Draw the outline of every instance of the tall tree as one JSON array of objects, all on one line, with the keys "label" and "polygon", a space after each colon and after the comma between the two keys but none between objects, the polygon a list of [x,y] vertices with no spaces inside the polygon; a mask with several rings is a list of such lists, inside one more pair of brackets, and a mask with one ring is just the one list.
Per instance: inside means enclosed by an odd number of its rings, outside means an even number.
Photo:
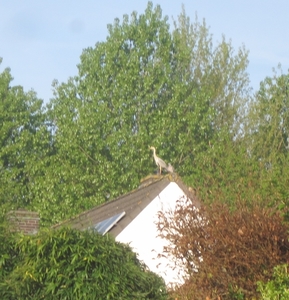
[{"label": "tall tree", "polygon": [[260,188],[264,196],[268,197],[273,202],[286,204],[288,197],[287,187],[289,182],[288,161],[289,139],[289,74],[284,74],[278,75],[276,71],[273,77],[268,77],[260,84],[260,88],[256,95],[255,100],[251,107],[249,117],[248,135],[249,140],[248,145],[248,149],[250,153],[251,159],[258,163]]},{"label": "tall tree", "polygon": [[55,122],[56,129],[55,138],[55,145],[57,152],[53,166],[53,172],[48,174],[47,180],[55,186],[55,182],[62,187],[60,193],[53,196],[63,203],[79,211],[109,199],[133,188],[138,184],[141,177],[148,174],[151,168],[149,146],[152,140],[149,135],[157,129],[157,121],[170,95],[167,90],[167,74],[171,74],[169,60],[171,45],[171,38],[166,18],[162,19],[160,7],[153,10],[150,4],[145,13],[139,16],[133,12],[131,20],[125,15],[122,25],[117,18],[113,25],[108,25],[109,35],[106,42],[97,43],[95,48],[84,49],[79,67],[79,75],[60,85],[56,85],[56,96],[51,105],[51,117]]},{"label": "tall tree", "polygon": [[42,109],[42,101],[38,99],[33,91],[25,93],[21,86],[11,86],[12,77],[9,69],[5,69],[0,75],[0,196],[1,212],[4,213],[9,209],[13,209],[21,207],[27,207],[31,206],[34,199],[31,190],[35,183],[35,166],[43,157],[49,142],[47,133],[47,129],[44,123],[44,115]]},{"label": "tall tree", "polygon": [[246,70],[248,65],[248,52],[243,45],[236,53],[233,47],[231,41],[227,42],[224,35],[218,44],[214,47],[213,37],[210,33],[205,21],[199,22],[197,16],[193,23],[187,15],[184,9],[175,23],[174,38],[178,47],[178,70],[182,69],[183,79],[183,83],[189,81],[194,89],[205,89],[209,99],[210,107],[214,109],[214,115],[212,115],[212,124],[216,130],[220,130],[225,127],[234,135],[240,134],[240,126],[244,121],[244,111],[246,104],[250,98],[249,78]]},{"label": "tall tree", "polygon": [[272,78],[268,77],[260,84],[260,88],[256,95],[254,105],[252,105],[250,117],[251,123],[250,127],[253,139],[252,139],[254,146],[254,152],[258,156],[257,158],[267,162],[267,164],[271,164],[276,159],[282,155],[288,153],[289,139],[289,75],[282,74],[279,77],[276,73]]},{"label": "tall tree", "polygon": [[[50,117],[55,126],[54,143],[56,154],[52,158],[46,173],[46,192],[40,196],[53,206],[53,221],[61,219],[65,215],[57,208],[62,204],[72,214],[128,191],[137,186],[141,178],[148,175],[154,168],[149,146],[155,146],[161,157],[174,165],[178,173],[187,181],[201,176],[198,163],[210,147],[210,143],[217,141],[223,131],[229,132],[232,141],[236,128],[243,97],[246,93],[248,77],[245,71],[247,64],[247,53],[242,47],[235,56],[232,46],[224,40],[214,49],[211,37],[205,23],[201,24],[197,21],[192,26],[183,11],[173,30],[170,30],[167,17],[163,17],[160,6],[154,7],[150,1],[143,15],[132,12],[131,17],[124,16],[122,23],[117,18],[113,24],[108,26],[109,34],[105,42],[97,43],[94,48],[85,49],[81,57],[78,75],[61,84],[55,83],[55,96],[49,107]],[[46,216],[51,220],[51,214]]]}]

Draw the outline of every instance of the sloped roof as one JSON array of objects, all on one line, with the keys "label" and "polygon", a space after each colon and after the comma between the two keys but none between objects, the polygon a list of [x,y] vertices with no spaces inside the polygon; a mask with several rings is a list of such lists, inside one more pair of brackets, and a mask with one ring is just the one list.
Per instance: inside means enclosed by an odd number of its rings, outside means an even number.
[{"label": "sloped roof", "polygon": [[154,175],[146,177],[138,188],[128,193],[113,200],[97,206],[70,219],[59,224],[53,226],[53,228],[57,228],[65,226],[81,230],[84,230],[93,226],[98,223],[123,212],[125,212],[125,216],[120,220],[117,223],[109,232],[115,237],[162,191],[172,182],[176,182],[188,197],[195,202],[198,207],[199,203],[197,200],[195,195],[192,190],[187,188],[176,174],[169,174],[165,176]]}]

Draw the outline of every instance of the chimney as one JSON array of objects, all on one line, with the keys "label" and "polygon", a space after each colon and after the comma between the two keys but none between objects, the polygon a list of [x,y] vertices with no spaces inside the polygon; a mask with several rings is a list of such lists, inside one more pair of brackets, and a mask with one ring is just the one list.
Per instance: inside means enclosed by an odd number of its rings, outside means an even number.
[{"label": "chimney", "polygon": [[7,216],[10,223],[11,229],[12,231],[16,231],[21,232],[24,234],[29,235],[37,233],[39,229],[39,220],[40,222],[39,213],[35,212],[28,211],[24,209],[18,209],[20,210],[12,211],[8,212]]}]

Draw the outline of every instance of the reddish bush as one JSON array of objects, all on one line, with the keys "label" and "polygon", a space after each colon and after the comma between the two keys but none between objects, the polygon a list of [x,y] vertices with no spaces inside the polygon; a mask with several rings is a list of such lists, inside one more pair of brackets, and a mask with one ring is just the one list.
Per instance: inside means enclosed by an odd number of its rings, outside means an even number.
[{"label": "reddish bush", "polygon": [[283,222],[282,214],[269,208],[263,208],[258,205],[246,206],[239,204],[236,210],[231,211],[227,205],[216,202],[209,206],[203,206],[197,210],[189,200],[180,199],[175,212],[160,213],[158,224],[161,236],[169,240],[170,245],[163,250],[168,255],[172,255],[176,258],[176,262],[183,262],[187,277],[184,284],[174,290],[174,296],[178,299],[230,299],[245,299],[258,296],[256,289],[257,280],[265,282],[271,277],[274,266],[289,262],[288,224]]}]

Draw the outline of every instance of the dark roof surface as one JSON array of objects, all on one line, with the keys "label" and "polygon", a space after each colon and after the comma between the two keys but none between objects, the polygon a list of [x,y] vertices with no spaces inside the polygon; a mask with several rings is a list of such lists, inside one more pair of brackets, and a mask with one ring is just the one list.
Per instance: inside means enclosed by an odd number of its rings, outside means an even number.
[{"label": "dark roof surface", "polygon": [[84,212],[66,221],[52,227],[57,228],[67,226],[77,229],[84,230],[91,227],[100,222],[120,213],[125,212],[125,216],[120,220],[117,223],[109,232],[116,237],[139,213],[159,194],[168,186],[170,182],[176,182],[179,186],[189,198],[196,202],[196,205],[199,206],[199,203],[196,199],[195,195],[185,186],[177,175],[173,174],[168,174],[170,175],[162,176],[156,175],[145,178],[139,187],[129,193]]}]

